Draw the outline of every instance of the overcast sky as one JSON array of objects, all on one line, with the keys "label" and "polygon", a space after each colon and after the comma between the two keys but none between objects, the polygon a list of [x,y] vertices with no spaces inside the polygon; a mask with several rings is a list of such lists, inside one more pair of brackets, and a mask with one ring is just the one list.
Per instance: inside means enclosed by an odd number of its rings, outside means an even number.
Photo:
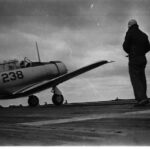
[{"label": "overcast sky", "polygon": [[[33,61],[37,60],[35,45],[35,41],[37,41],[39,46],[42,61],[61,60],[67,65],[70,71],[74,70],[82,66],[101,60],[113,60],[117,62],[105,65],[64,83],[59,86],[67,100],[70,102],[97,101],[115,99],[116,97],[123,98],[134,98],[133,93],[128,74],[128,61],[125,53],[122,49],[122,45],[127,28],[127,21],[132,18],[136,19],[141,29],[149,35],[150,35],[150,0],[71,0],[0,0],[0,61],[17,58],[18,59],[22,59],[26,56]],[[50,90],[38,94],[41,99],[41,104],[47,101],[49,104],[51,97]],[[7,105],[11,103],[14,104],[26,104],[25,99],[21,99],[17,100],[1,102],[0,104]],[[150,84],[150,61],[146,71],[148,84]],[[148,61],[150,59],[150,54],[147,54]],[[150,91],[150,85],[147,87]]]}]

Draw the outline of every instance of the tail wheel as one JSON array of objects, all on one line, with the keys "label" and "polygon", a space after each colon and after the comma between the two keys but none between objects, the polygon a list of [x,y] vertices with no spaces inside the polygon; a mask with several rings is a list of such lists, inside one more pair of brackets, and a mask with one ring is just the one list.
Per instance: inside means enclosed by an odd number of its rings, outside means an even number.
[{"label": "tail wheel", "polygon": [[59,106],[63,104],[64,99],[63,95],[59,95],[55,94],[52,96],[52,100],[53,104]]},{"label": "tail wheel", "polygon": [[39,105],[39,100],[37,96],[33,95],[31,95],[30,97],[29,95],[28,101],[28,105],[31,107],[35,107]]}]

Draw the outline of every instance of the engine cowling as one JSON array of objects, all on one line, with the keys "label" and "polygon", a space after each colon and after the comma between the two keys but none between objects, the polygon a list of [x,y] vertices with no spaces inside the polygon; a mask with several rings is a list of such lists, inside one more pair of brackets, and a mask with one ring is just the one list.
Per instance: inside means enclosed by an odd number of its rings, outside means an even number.
[{"label": "engine cowling", "polygon": [[51,61],[50,64],[50,75],[55,75],[53,76],[59,75],[57,76],[62,75],[66,73],[67,73],[67,68],[63,62],[59,61]]}]

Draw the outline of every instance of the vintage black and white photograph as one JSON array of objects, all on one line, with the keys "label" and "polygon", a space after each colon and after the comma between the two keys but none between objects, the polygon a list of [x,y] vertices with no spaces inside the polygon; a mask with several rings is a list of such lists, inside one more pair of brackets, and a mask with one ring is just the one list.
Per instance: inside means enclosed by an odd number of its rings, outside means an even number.
[{"label": "vintage black and white photograph", "polygon": [[150,51],[150,0],[0,0],[0,146],[150,146]]}]

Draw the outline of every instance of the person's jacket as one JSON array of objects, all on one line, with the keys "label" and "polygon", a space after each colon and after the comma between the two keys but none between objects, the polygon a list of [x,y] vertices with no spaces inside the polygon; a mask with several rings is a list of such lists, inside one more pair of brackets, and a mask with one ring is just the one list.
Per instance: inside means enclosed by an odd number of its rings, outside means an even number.
[{"label": "person's jacket", "polygon": [[150,49],[150,44],[148,38],[148,36],[138,28],[138,25],[134,25],[130,27],[127,32],[125,38],[125,40],[123,44],[123,48],[126,53],[128,53],[129,57],[144,56],[145,56],[145,55]]}]

